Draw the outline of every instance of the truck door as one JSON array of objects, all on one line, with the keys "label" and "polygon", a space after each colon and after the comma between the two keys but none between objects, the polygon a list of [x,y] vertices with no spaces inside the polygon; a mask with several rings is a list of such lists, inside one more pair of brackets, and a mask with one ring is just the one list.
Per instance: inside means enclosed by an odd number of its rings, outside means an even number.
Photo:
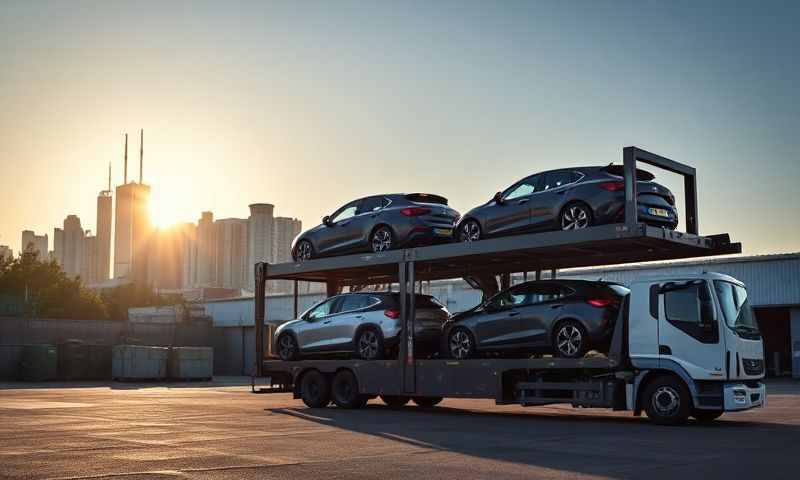
[{"label": "truck door", "polygon": [[663,369],[667,362],[674,362],[683,367],[693,379],[719,380],[725,376],[725,354],[724,335],[721,335],[717,312],[709,285],[704,279],[661,283],[653,286],[658,289],[655,295],[651,295],[651,301],[657,301],[659,314],[658,334],[659,361]]}]

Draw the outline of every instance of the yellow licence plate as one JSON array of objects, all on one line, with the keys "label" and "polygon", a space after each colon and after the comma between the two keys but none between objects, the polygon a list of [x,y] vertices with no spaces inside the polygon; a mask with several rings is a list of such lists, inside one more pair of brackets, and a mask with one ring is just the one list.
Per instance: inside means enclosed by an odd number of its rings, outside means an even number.
[{"label": "yellow licence plate", "polygon": [[670,215],[668,211],[664,209],[658,208],[648,208],[648,212],[652,215],[664,217],[669,217]]},{"label": "yellow licence plate", "polygon": [[451,236],[452,234],[452,229],[435,229],[433,230],[436,235],[445,236]]}]

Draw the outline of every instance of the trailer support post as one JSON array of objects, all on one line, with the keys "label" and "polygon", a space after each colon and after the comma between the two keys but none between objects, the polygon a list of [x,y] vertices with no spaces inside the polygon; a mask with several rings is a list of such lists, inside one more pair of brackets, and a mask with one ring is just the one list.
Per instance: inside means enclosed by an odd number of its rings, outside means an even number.
[{"label": "trailer support post", "polygon": [[294,280],[293,285],[293,318],[296,319],[298,318],[298,297],[299,293],[298,288],[298,280]]},{"label": "trailer support post", "polygon": [[253,373],[256,376],[261,377],[263,373],[264,342],[263,334],[264,330],[264,322],[266,306],[266,294],[265,289],[267,264],[263,262],[259,262],[254,265],[255,273],[255,313],[254,317],[255,345],[255,360],[256,364]]},{"label": "trailer support post", "polygon": [[405,333],[406,345],[406,351],[404,381],[404,392],[409,393],[415,392],[416,365],[414,347],[415,316],[415,301],[416,295],[414,287],[415,285],[415,271],[414,260],[405,262],[406,268],[406,276],[407,283],[411,288],[409,295],[407,290],[406,314],[404,317],[404,325],[403,329]]}]

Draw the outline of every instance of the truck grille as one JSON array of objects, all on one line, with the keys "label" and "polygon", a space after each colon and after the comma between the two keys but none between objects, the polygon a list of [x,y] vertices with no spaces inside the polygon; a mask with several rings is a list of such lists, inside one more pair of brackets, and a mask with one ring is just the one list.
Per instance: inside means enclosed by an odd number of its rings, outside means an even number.
[{"label": "truck grille", "polygon": [[747,375],[759,375],[763,374],[764,370],[764,364],[763,360],[759,359],[742,359],[744,371]]}]

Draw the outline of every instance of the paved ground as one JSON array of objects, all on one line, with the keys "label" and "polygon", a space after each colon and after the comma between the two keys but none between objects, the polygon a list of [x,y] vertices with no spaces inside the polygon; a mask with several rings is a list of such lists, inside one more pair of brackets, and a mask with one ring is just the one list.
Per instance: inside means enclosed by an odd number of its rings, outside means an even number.
[{"label": "paved ground", "polygon": [[308,409],[287,394],[253,395],[246,386],[184,384],[162,385],[98,384],[38,387],[0,384],[0,477],[73,478],[124,476],[128,478],[204,478],[333,479],[542,478],[797,478],[800,465],[800,383],[787,382],[772,385],[767,409],[728,415],[712,426],[657,427],[631,415],[557,407],[528,408],[495,406],[491,401],[447,400],[433,412],[410,407],[394,412],[375,400],[364,410]]}]

